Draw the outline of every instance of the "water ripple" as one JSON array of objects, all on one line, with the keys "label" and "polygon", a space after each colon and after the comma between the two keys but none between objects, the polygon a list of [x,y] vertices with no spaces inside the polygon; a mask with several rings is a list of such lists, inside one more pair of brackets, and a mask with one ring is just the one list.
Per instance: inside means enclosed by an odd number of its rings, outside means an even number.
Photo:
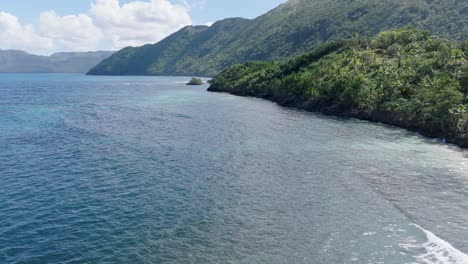
[{"label": "water ripple", "polygon": [[[399,129],[360,121],[334,118],[283,108],[262,100],[206,93],[203,87],[185,87],[183,77],[88,77],[76,75],[2,75],[0,85],[0,249],[0,263],[322,263],[426,263],[431,249],[427,247],[428,231],[413,227],[413,222],[435,233],[430,233],[462,253],[467,252],[468,186],[467,152]],[[427,263],[464,263],[435,260]],[[438,252],[445,250],[442,242],[437,244]]]}]

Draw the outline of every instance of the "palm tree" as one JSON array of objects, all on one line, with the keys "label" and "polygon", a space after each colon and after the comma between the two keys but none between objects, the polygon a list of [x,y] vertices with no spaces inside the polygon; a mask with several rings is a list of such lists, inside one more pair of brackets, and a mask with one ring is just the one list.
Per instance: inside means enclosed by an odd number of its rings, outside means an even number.
[{"label": "palm tree", "polygon": [[463,68],[462,69],[460,79],[461,90],[466,94],[468,94],[468,64],[465,64]]}]

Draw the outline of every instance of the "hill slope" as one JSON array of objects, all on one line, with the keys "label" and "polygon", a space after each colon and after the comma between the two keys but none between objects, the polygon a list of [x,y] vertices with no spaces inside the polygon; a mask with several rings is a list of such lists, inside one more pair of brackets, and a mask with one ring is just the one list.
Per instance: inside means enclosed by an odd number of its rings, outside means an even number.
[{"label": "hill slope", "polygon": [[40,56],[27,53],[23,51],[13,50],[0,50],[0,72],[5,73],[86,73],[93,66],[112,55],[114,53],[109,51],[87,52],[72,52],[56,53],[50,56]]},{"label": "hill slope", "polygon": [[137,48],[125,48],[92,69],[88,74],[105,75],[200,75],[211,76],[227,66],[252,60],[277,60],[300,54],[325,42],[349,37],[355,32],[365,36],[373,36],[385,29],[410,25],[429,30],[433,34],[462,41],[468,37],[468,2],[463,0],[391,0],[385,1],[363,0],[289,0],[288,2],[253,20],[237,18],[221,20],[209,27],[201,26],[184,28],[158,43]]},{"label": "hill slope", "polygon": [[285,62],[250,62],[246,64],[230,66],[212,79],[209,91],[227,92],[238,95],[261,97],[284,105],[331,114],[354,117],[395,125],[417,131],[429,136],[443,138],[468,148],[468,42],[454,42],[432,36],[427,32],[410,29],[403,29],[383,32],[373,39],[355,37],[353,40],[329,43],[311,52]]}]

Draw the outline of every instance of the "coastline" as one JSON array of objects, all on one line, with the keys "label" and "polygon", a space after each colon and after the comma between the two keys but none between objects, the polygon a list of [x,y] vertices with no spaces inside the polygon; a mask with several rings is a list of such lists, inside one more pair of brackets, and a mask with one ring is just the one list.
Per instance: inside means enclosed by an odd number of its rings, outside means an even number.
[{"label": "coastline", "polygon": [[289,107],[316,113],[320,113],[325,115],[342,117],[345,118],[352,118],[390,125],[418,133],[428,138],[438,139],[442,139],[446,142],[456,145],[461,148],[468,149],[468,136],[466,133],[464,136],[460,137],[456,135],[443,135],[442,131],[437,131],[429,127],[424,127],[414,122],[407,122],[398,118],[396,114],[389,112],[382,112],[378,111],[370,112],[358,111],[354,112],[346,111],[341,111],[339,109],[324,105],[320,105],[313,101],[303,101],[292,98],[282,98],[276,97],[266,94],[246,94],[241,92],[237,92],[211,85],[207,90],[208,92],[225,93],[237,96],[258,98],[270,101],[284,107]]}]

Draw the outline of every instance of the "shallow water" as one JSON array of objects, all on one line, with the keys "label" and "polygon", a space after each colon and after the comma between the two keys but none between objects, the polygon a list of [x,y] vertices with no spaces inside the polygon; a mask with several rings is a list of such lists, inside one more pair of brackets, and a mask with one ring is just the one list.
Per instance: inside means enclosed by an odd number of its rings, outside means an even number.
[{"label": "shallow water", "polygon": [[89,77],[77,75],[0,75],[0,263],[328,263],[468,263],[468,152],[400,129],[361,121],[335,118],[283,108],[266,101],[205,92],[207,86],[189,87],[182,84],[188,78],[170,77]]}]

